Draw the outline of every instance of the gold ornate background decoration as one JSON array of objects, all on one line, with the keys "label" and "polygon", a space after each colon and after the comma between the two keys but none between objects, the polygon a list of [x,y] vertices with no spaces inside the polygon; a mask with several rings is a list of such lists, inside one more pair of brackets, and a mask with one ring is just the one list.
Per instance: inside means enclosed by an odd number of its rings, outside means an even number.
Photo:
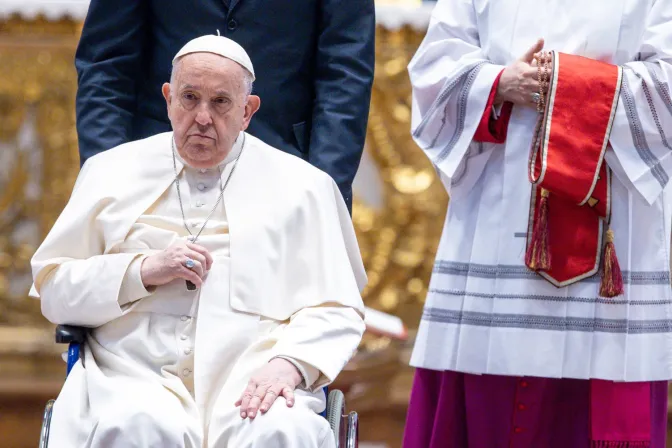
[{"label": "gold ornate background decoration", "polygon": [[369,280],[363,295],[368,306],[400,316],[411,332],[408,344],[401,344],[384,337],[365,335],[361,351],[341,377],[340,382],[357,384],[349,391],[348,399],[358,411],[396,408],[404,412],[410,389],[412,370],[408,366],[408,357],[412,340],[419,321],[446,210],[447,196],[430,162],[414,143],[410,134],[411,104],[411,89],[406,67],[425,34],[408,27],[390,31],[379,27],[376,36],[376,68],[367,135],[367,152],[375,162],[383,185],[384,207],[378,210],[365,205],[356,198],[353,217]]},{"label": "gold ornate background decoration", "polygon": [[29,261],[37,246],[53,223],[67,200],[77,172],[78,161],[74,114],[74,95],[76,87],[76,77],[72,63],[80,26],[72,20],[52,22],[39,18],[29,22],[14,17],[0,23],[0,102],[0,247],[0,371],[4,375],[44,374],[50,370],[44,368],[58,362],[51,332],[53,328],[41,315],[38,301],[27,296],[31,281]]}]

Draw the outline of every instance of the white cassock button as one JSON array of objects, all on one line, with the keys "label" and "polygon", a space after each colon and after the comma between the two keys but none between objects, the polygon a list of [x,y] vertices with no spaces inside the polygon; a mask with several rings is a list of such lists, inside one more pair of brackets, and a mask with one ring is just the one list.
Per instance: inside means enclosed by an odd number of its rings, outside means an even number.
[{"label": "white cassock button", "polygon": [[191,348],[185,348],[184,350],[184,354],[188,355],[191,354],[192,351]]},{"label": "white cassock button", "polygon": [[197,206],[195,207],[201,207],[205,204],[203,202],[199,200],[200,201],[197,201],[195,205]]},{"label": "white cassock button", "polygon": [[181,316],[181,320],[184,321],[190,320],[189,319],[189,317],[185,315],[186,316]]},{"label": "white cassock button", "polygon": [[183,341],[188,339],[188,336],[183,334],[183,335],[180,336],[180,339],[183,340]]},{"label": "white cassock button", "polygon": [[184,369],[182,373],[183,373],[183,376],[187,377],[192,372],[188,369]]},{"label": "white cassock button", "polygon": [[205,190],[205,185],[203,183],[199,183],[197,186],[198,190],[202,191]]}]

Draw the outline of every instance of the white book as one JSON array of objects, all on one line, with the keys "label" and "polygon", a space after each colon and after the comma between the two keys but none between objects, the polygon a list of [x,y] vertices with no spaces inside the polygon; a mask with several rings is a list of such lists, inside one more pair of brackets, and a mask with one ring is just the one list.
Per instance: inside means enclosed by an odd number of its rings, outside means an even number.
[{"label": "white book", "polygon": [[407,328],[399,317],[383,312],[367,307],[365,308],[365,318],[366,330],[378,335],[385,336],[400,340],[406,340],[408,336]]}]

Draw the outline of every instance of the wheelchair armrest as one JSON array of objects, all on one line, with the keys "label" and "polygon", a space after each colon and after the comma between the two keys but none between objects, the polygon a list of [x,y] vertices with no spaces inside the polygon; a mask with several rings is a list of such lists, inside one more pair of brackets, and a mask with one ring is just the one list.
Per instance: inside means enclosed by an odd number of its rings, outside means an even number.
[{"label": "wheelchair armrest", "polygon": [[64,343],[68,344],[72,342],[83,343],[85,340],[88,328],[66,325],[57,325],[55,332],[55,343]]}]

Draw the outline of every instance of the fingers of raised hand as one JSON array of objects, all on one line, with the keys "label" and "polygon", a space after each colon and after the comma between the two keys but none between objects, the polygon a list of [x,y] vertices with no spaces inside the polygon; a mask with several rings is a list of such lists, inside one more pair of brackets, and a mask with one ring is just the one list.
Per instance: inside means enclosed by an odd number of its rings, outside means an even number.
[{"label": "fingers of raised hand", "polygon": [[535,80],[538,76],[538,71],[537,67],[527,63],[519,63],[519,77],[525,80]]},{"label": "fingers of raised hand", "polygon": [[199,260],[198,261],[203,267],[207,272],[208,262],[208,258],[200,252],[189,248],[186,251],[187,255],[195,260]]},{"label": "fingers of raised hand", "polygon": [[205,257],[201,254],[195,251],[187,250],[184,256],[184,263],[186,267],[190,267],[186,263],[188,258],[193,261],[193,267],[189,268],[196,272],[200,277],[204,277],[207,272],[207,263]]},{"label": "fingers of raised hand", "polygon": [[539,94],[539,83],[537,73],[537,69],[528,65],[527,67],[521,70],[517,91],[518,95],[518,100],[513,102],[526,105],[535,104],[534,100],[535,94]]},{"label": "fingers of raised hand", "polygon": [[534,55],[542,50],[544,45],[544,39],[540,38],[524,53],[520,60],[524,62],[530,63],[533,61]]},{"label": "fingers of raised hand", "polygon": [[165,252],[169,264],[176,273],[178,275],[183,279],[185,274],[183,268],[189,269],[199,277],[202,278],[205,274],[207,270],[207,257],[198,251],[190,249],[186,244],[181,243],[170,247]]},{"label": "fingers of raised hand", "polygon": [[202,285],[203,281],[201,276],[196,272],[195,272],[194,268],[190,269],[184,266],[180,266],[176,273],[176,277],[181,278],[185,280],[188,280],[194,284],[199,289]]},{"label": "fingers of raised hand", "polygon": [[213,259],[211,255],[207,249],[197,244],[191,243],[186,243],[186,246],[191,250],[198,253],[203,257],[200,261],[205,267],[206,271],[209,271],[213,263]]}]

